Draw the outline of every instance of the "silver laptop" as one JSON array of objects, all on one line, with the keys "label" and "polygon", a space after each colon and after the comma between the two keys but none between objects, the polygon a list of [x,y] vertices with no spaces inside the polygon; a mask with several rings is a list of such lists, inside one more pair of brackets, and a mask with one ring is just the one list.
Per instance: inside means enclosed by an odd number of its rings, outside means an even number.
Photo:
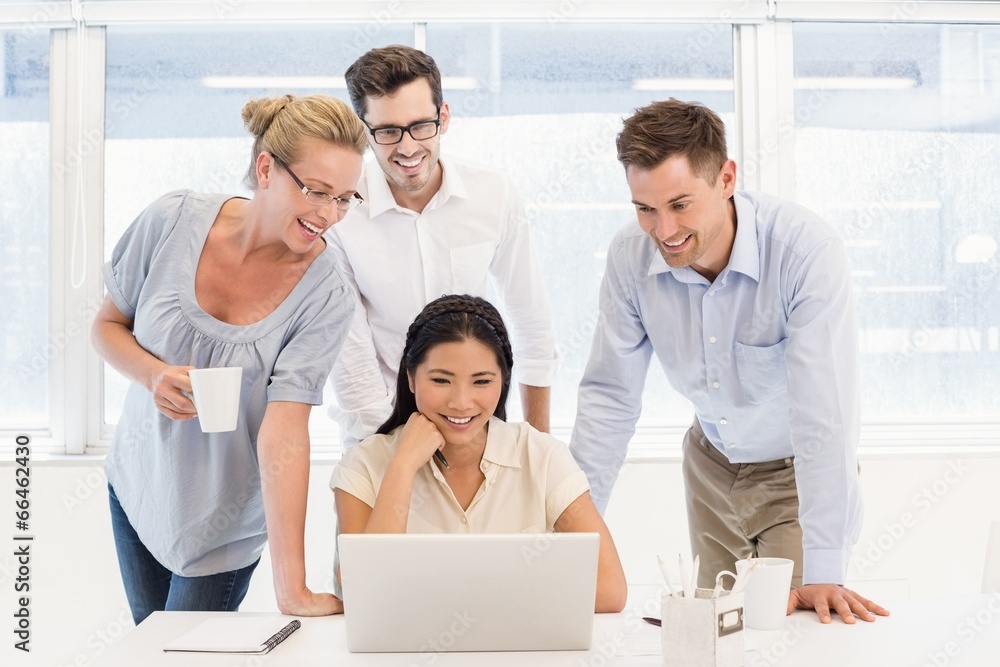
[{"label": "silver laptop", "polygon": [[597,533],[545,533],[541,534],[415,534],[339,535],[339,548],[348,650],[352,652],[587,650],[592,644],[599,544]]}]

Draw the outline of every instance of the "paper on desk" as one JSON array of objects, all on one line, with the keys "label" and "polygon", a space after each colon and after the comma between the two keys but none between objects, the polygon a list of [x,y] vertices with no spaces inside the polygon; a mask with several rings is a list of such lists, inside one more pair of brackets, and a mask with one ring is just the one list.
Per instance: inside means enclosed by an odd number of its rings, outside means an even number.
[{"label": "paper on desk", "polygon": [[230,612],[228,615],[206,619],[193,629],[164,646],[163,651],[174,652],[235,653],[266,654],[285,639],[301,625],[298,620],[290,620],[286,617],[278,615],[260,616],[246,616]]},{"label": "paper on desk", "polygon": [[615,648],[615,655],[619,657],[661,655],[662,651],[662,639],[661,628],[644,622],[629,627],[616,628],[613,634],[609,632]]}]

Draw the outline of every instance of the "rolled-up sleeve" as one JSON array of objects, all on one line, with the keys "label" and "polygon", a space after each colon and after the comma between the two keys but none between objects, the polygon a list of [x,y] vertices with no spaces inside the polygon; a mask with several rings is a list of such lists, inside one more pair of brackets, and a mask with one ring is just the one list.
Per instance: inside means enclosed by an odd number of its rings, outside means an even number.
[{"label": "rolled-up sleeve", "polygon": [[507,317],[514,357],[514,368],[519,382],[527,385],[544,387],[553,385],[558,368],[558,359],[551,307],[548,294],[523,203],[509,179],[505,179],[507,186],[506,208],[503,218],[502,234],[489,271]]}]

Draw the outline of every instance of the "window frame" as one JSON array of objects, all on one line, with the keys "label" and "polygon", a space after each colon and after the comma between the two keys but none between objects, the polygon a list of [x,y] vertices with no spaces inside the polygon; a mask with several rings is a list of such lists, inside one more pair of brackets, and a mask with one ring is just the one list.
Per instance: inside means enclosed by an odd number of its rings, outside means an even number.
[{"label": "window frame", "polygon": [[[754,0],[693,3],[684,1],[556,2],[515,1],[506,3],[415,0],[360,0],[324,3],[211,0],[183,3],[125,1],[115,2],[86,1],[0,4],[0,28],[50,32],[50,165],[62,164],[65,168],[52,171],[50,190],[50,338],[62,341],[49,363],[50,421],[47,429],[1,431],[0,455],[9,453],[16,433],[30,434],[37,452],[56,454],[105,454],[115,427],[103,423],[102,362],[90,344],[89,324],[103,298],[102,263],[104,132],[105,30],[108,25],[248,23],[273,22],[388,23],[413,25],[415,45],[425,45],[427,22],[587,22],[709,23],[733,28],[735,126],[732,156],[742,165],[776,148],[753,174],[740,169],[741,188],[766,191],[794,200],[794,138],[781,137],[782,119],[794,115],[792,24],[799,21],[880,23],[1000,24],[1000,18],[985,19],[981,2],[857,2]],[[954,423],[930,420],[867,420],[862,426],[862,451],[893,456],[919,453],[1000,452],[1000,420],[972,419]],[[682,427],[641,427],[633,439],[629,460],[677,458]],[[332,438],[315,438],[315,452],[335,455],[339,448]],[[554,434],[568,441],[569,428],[558,428]]]}]

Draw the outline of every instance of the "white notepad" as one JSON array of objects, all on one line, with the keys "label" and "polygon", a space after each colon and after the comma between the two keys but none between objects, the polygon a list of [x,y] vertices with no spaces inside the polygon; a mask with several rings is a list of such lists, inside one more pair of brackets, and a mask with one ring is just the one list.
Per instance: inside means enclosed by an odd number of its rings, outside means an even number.
[{"label": "white notepad", "polygon": [[267,653],[300,627],[300,621],[281,616],[234,616],[209,618],[190,631],[165,646],[163,651],[262,654]]}]

